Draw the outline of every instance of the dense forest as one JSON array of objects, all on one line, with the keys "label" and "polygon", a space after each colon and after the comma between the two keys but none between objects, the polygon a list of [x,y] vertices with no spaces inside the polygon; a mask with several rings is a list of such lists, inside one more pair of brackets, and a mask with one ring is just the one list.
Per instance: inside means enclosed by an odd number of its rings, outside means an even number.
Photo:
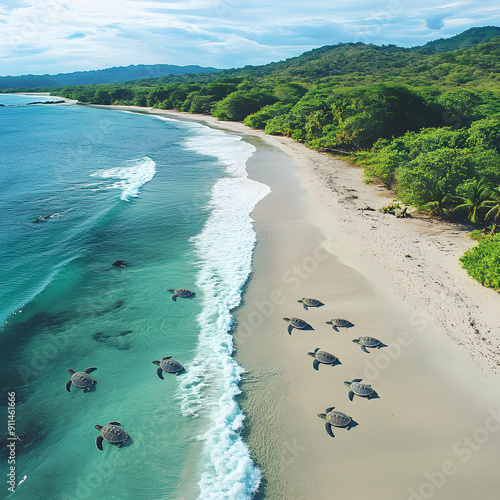
[{"label": "dense forest", "polygon": [[[365,167],[367,179],[377,178],[391,188],[402,203],[415,206],[424,214],[466,220],[483,228],[482,235],[494,235],[500,223],[500,27],[471,28],[455,37],[430,42],[422,47],[406,48],[350,43],[319,48],[287,60],[267,65],[192,75],[169,76],[108,85],[80,85],[46,89],[57,95],[88,103],[142,106],[210,114],[221,120],[243,121],[249,127],[263,129],[266,133],[290,137],[312,149],[343,154],[351,161]],[[500,255],[500,239],[490,236],[491,243],[481,243],[489,254]],[[482,281],[495,287],[500,286],[500,267],[496,267],[493,275]],[[477,259],[467,258],[463,262],[469,273],[478,276]]]}]

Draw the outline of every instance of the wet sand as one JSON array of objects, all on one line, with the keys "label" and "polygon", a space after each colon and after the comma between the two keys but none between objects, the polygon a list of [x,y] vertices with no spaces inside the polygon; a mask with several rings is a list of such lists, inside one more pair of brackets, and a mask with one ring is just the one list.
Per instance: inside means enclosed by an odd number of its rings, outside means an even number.
[{"label": "wet sand", "polygon": [[[340,160],[312,151],[288,139],[265,136],[238,123],[218,122],[210,117],[144,109],[168,117],[191,120],[240,134],[259,148],[248,164],[249,176],[270,186],[273,192],[258,204],[253,214],[258,241],[254,253],[254,270],[243,296],[243,304],[235,313],[237,324],[234,334],[237,360],[246,370],[239,402],[246,416],[245,438],[264,478],[257,498],[322,500],[337,494],[344,498],[377,500],[434,498],[443,500],[496,499],[500,490],[500,399],[498,391],[500,352],[500,296],[470,279],[460,267],[458,257],[475,243],[467,237],[465,228],[417,217],[397,219],[378,210],[393,197],[383,186],[365,184],[362,171]],[[351,430],[334,429],[335,438],[328,437],[319,414],[332,405],[351,416],[356,424]],[[369,400],[357,397],[349,402],[344,381],[360,378],[373,386],[379,397]],[[307,353],[318,347],[336,355],[342,363],[336,366],[321,365],[316,372]],[[387,347],[364,353],[351,339],[367,334],[381,339]],[[293,330],[289,336],[283,317],[300,317],[312,325],[312,330]],[[355,326],[335,331],[324,322],[337,317],[349,319]],[[297,300],[303,297],[316,297],[326,305],[305,311]]]}]

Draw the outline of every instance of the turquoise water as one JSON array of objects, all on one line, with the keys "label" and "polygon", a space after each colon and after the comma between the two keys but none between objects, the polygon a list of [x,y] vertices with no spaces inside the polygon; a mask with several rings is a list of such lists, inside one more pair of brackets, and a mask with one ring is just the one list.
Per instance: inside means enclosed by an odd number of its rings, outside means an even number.
[{"label": "turquoise water", "polygon": [[[3,284],[0,290],[2,362],[2,387],[16,394],[16,434],[21,438],[16,447],[16,483],[26,477],[14,494],[20,499],[251,499],[261,477],[239,435],[244,416],[233,400],[242,369],[232,360],[231,309],[239,304],[241,290],[249,276],[255,236],[250,215],[257,201],[267,194],[268,187],[246,178],[245,164],[255,148],[236,136],[199,125],[137,114],[63,105],[0,106],[0,130],[2,135],[0,265]],[[120,421],[131,437],[121,450],[105,442],[103,453],[95,449],[96,425],[114,420]],[[79,371],[95,365],[96,390],[66,392],[67,368]],[[187,367],[185,373],[160,380],[151,361],[169,355]],[[188,288],[196,291],[196,298],[173,301],[166,288]],[[0,95],[0,104],[21,104],[35,100],[31,97]],[[110,266],[117,258],[127,261],[124,268]]]}]

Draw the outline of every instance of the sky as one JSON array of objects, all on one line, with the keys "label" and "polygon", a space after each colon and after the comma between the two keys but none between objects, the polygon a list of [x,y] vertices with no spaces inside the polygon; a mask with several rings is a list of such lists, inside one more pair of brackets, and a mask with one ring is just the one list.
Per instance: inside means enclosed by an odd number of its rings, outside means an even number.
[{"label": "sky", "polygon": [[176,1],[156,0],[0,0],[0,75],[51,74],[99,69],[134,64],[164,64],[209,66],[219,68],[230,68],[264,64],[296,56],[313,48],[345,42],[361,42],[379,45],[390,44],[406,47],[422,45],[428,41],[452,36],[472,27],[500,26],[500,3],[496,0],[452,1],[448,3],[434,0],[331,0],[327,1],[305,0],[190,0]]}]

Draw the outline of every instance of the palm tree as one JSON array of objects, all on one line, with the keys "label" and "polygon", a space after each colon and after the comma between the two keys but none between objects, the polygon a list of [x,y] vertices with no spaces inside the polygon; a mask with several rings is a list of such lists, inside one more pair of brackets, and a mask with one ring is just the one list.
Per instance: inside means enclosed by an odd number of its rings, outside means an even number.
[{"label": "palm tree", "polygon": [[438,215],[439,216],[448,216],[450,212],[450,206],[453,200],[453,196],[443,187],[443,183],[437,183],[434,189],[430,189],[429,198],[433,201],[430,201],[423,205],[419,207],[418,211],[428,211],[430,216]]},{"label": "palm tree", "polygon": [[493,189],[490,193],[490,199],[485,202],[485,204],[490,210],[486,213],[485,217],[485,221],[492,220],[495,226],[500,222],[500,187]]},{"label": "palm tree", "polygon": [[465,196],[454,196],[453,199],[461,203],[452,210],[452,213],[467,211],[467,218],[473,223],[478,223],[480,219],[480,210],[490,207],[487,203],[490,199],[490,195],[492,191],[492,185],[485,179],[474,179],[465,186]]}]

